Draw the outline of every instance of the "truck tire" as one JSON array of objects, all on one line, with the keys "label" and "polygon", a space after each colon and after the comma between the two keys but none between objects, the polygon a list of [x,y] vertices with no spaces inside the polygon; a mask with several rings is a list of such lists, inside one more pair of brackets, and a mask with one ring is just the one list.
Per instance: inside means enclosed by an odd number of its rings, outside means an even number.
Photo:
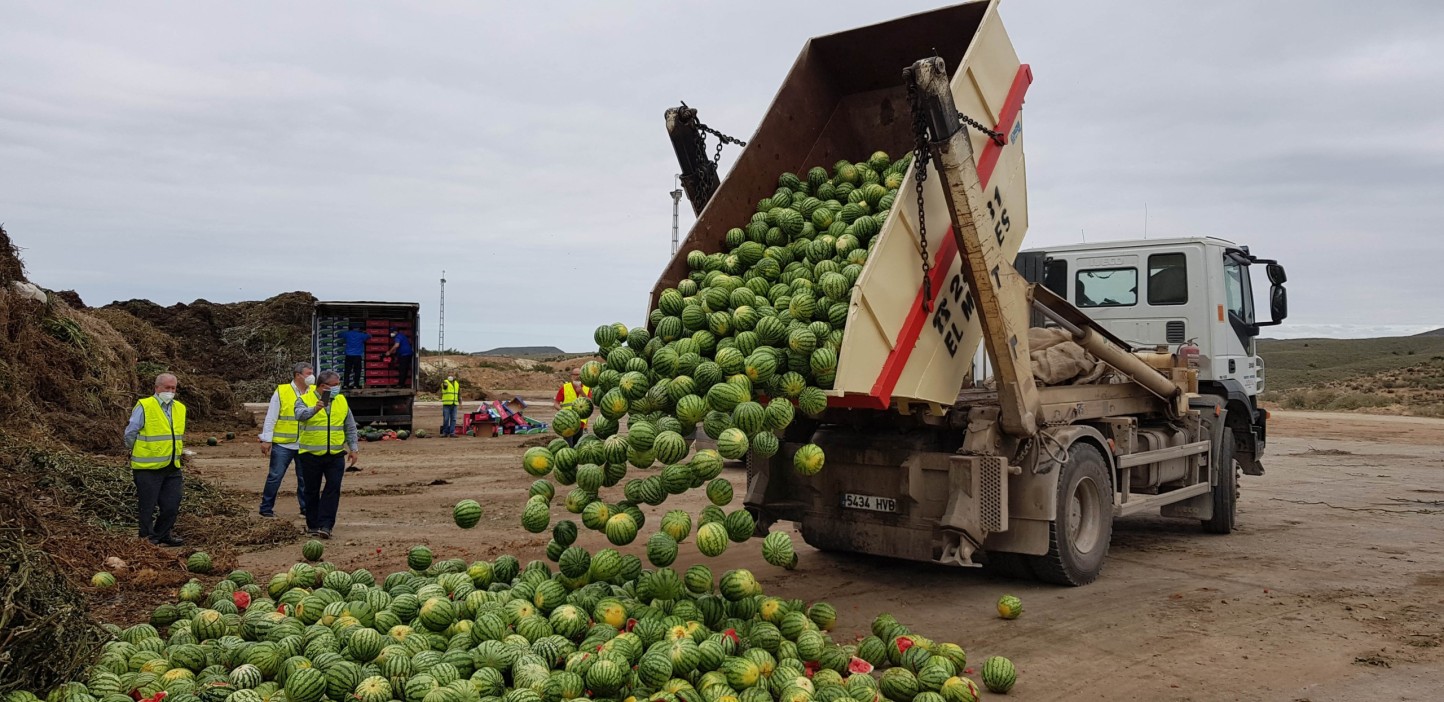
[{"label": "truck tire", "polygon": [[1038,579],[1053,584],[1075,586],[1085,585],[1095,580],[1101,572],[1111,538],[1113,511],[1113,491],[1108,464],[1096,446],[1079,441],[1069,448],[1069,460],[1061,470],[1058,482],[1055,519],[1049,525],[1049,550],[1046,555],[1029,557],[1031,569]]},{"label": "truck tire", "polygon": [[1236,522],[1239,474],[1240,467],[1234,457],[1234,434],[1232,428],[1225,428],[1222,433],[1219,449],[1217,454],[1218,480],[1211,490],[1213,513],[1212,519],[1200,521],[1205,532],[1224,535],[1232,532]]}]

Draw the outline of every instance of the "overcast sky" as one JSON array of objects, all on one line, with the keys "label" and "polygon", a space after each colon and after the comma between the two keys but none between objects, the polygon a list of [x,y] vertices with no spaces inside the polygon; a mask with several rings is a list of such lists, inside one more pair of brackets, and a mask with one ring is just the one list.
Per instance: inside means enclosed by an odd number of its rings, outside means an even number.
[{"label": "overcast sky", "polygon": [[[0,215],[40,286],[78,291],[91,306],[124,299],[234,301],[305,289],[323,298],[421,301],[424,345],[434,346],[439,277],[447,271],[447,345],[475,351],[497,345],[544,344],[584,351],[597,323],[641,323],[648,292],[669,255],[674,158],[662,124],[662,111],[684,99],[712,125],[746,139],[807,38],[938,6],[935,2],[409,2],[9,2],[0,3]],[[1142,237],[1146,202],[1149,237],[1215,235],[1243,243],[1289,267],[1291,318],[1275,336],[1402,334],[1444,325],[1444,10],[1441,2],[1206,2],[1008,0],[1000,11],[1020,56],[1035,72],[1025,111],[1032,246]],[[683,202],[683,235],[692,220]]]}]

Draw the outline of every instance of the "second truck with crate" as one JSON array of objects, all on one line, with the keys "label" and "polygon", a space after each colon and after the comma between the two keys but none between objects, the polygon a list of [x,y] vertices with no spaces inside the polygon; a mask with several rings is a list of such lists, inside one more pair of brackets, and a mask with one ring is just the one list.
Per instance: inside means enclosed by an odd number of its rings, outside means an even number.
[{"label": "second truck with crate", "polygon": [[[359,387],[349,387],[344,391],[358,425],[384,427],[397,430],[412,429],[415,398],[418,390],[419,304],[407,302],[349,301],[317,301],[313,315],[313,356],[316,370],[344,371],[346,359],[343,333],[354,328],[370,335],[365,341]],[[408,357],[386,356],[394,343],[391,331],[406,335],[413,353]]]}]

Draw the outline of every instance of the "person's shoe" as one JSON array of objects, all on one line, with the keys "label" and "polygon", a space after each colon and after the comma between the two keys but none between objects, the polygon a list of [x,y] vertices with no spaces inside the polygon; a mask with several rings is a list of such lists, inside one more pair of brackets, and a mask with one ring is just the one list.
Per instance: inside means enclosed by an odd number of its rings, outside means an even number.
[{"label": "person's shoe", "polygon": [[185,545],[185,540],[179,537],[172,535],[161,538],[152,537],[150,540],[153,544],[166,547],[179,547]]},{"label": "person's shoe", "polygon": [[263,518],[270,519],[277,519],[276,515],[272,512],[262,512],[258,514]]},{"label": "person's shoe", "polygon": [[323,539],[330,539],[333,533],[328,529],[317,529],[317,534]]}]

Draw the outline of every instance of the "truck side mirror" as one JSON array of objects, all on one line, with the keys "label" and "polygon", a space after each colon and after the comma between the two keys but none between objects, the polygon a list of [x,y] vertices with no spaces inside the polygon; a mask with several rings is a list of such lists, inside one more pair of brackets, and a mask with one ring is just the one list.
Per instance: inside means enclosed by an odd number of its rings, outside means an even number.
[{"label": "truck side mirror", "polygon": [[[1277,282],[1271,287],[1270,294],[1270,309],[1272,321],[1276,323],[1283,321],[1287,316],[1287,296],[1286,289]],[[1282,269],[1280,266],[1280,276],[1282,276]],[[1272,279],[1272,270],[1270,270],[1270,278]]]},{"label": "truck side mirror", "polygon": [[1267,277],[1274,286],[1282,286],[1287,280],[1286,272],[1283,266],[1277,263],[1269,263],[1266,267]]}]

